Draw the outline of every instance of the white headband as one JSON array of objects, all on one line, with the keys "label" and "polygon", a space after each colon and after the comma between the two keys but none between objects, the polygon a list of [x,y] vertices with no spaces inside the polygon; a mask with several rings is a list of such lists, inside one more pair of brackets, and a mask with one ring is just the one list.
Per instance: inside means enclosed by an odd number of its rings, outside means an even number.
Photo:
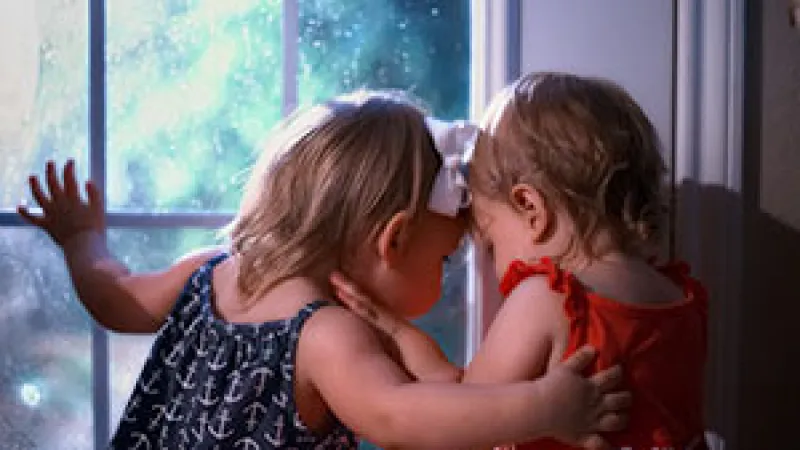
[{"label": "white headband", "polygon": [[447,122],[431,117],[426,117],[426,124],[434,142],[436,148],[442,159],[442,164],[436,176],[431,192],[428,204],[428,209],[433,212],[452,217],[456,217],[460,210],[469,206],[470,200],[466,177],[467,165],[471,160],[478,132],[478,128],[474,125],[464,121]]}]

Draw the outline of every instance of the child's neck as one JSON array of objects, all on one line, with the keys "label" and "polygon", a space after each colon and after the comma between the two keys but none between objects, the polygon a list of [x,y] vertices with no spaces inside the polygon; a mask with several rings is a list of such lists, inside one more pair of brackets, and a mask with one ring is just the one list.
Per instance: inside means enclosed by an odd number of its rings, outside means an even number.
[{"label": "child's neck", "polygon": [[593,240],[588,245],[582,245],[573,239],[567,239],[563,240],[559,250],[553,252],[551,258],[558,262],[559,266],[565,270],[575,273],[579,273],[596,263],[619,263],[636,259],[642,259],[635,255],[627,252],[615,242],[610,233],[604,230],[600,230],[595,233]]},{"label": "child's neck", "polygon": [[213,285],[215,312],[222,318],[231,322],[260,323],[294,316],[298,310],[313,300],[334,299],[333,293],[328,283],[318,280],[319,277],[301,276],[292,277],[279,283],[256,298],[246,298],[239,289],[236,281],[239,268],[238,260],[223,261],[214,271]]}]

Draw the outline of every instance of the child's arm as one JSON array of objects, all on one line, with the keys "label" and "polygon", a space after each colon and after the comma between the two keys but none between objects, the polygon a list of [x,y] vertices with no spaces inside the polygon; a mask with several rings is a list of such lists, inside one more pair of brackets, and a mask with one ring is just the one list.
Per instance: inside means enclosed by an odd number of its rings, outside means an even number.
[{"label": "child's arm", "polygon": [[427,334],[403,318],[396,315],[361,292],[356,285],[339,273],[333,273],[330,278],[332,284],[340,301],[353,312],[372,325],[388,338],[389,344],[396,350],[399,360],[403,366],[415,380],[430,382],[458,382],[461,378],[462,370],[450,362],[436,341]]},{"label": "child's arm", "polygon": [[386,354],[374,332],[367,324],[346,310],[338,308],[323,308],[310,318],[301,335],[298,353],[298,370],[304,371],[337,418],[360,435],[384,448],[442,449],[485,448],[506,442],[523,441],[551,435],[566,442],[593,448],[605,444],[596,433],[620,429],[625,421],[620,411],[630,402],[629,394],[611,392],[621,380],[619,370],[610,370],[586,379],[576,374],[593,359],[594,352],[584,349],[537,381],[503,385],[479,385],[415,382]]},{"label": "child's arm", "polygon": [[477,353],[465,369],[463,381],[477,383],[509,382],[534,379],[544,374],[552,352],[555,333],[559,326],[564,324],[563,302],[558,293],[553,292],[549,289],[547,280],[541,276],[524,280],[504,301]]},{"label": "child's arm", "polygon": [[95,320],[104,327],[115,331],[144,333],[157,331],[192,272],[220,250],[210,250],[196,253],[185,257],[163,272],[148,274],[131,274],[128,268],[113,257],[107,247],[105,237],[105,220],[102,199],[92,182],[86,184],[88,201],[83,202],[75,175],[74,162],[70,160],[64,167],[63,186],[59,181],[54,162],[48,162],[46,169],[46,181],[49,197],[43,190],[36,176],[31,176],[29,180],[31,190],[36,203],[42,208],[43,216],[32,215],[25,207],[19,207],[19,212],[23,219],[47,232],[56,244],[61,247],[78,297]]}]

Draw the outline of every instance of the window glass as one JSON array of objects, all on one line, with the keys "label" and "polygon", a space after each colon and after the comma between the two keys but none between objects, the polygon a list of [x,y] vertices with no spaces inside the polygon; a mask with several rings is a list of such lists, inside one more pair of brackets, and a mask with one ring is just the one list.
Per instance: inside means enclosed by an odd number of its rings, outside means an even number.
[{"label": "window glass", "polygon": [[108,201],[110,209],[137,211],[234,210],[238,204],[243,173],[253,160],[257,144],[281,116],[281,2],[253,0],[118,0],[107,3]]},{"label": "window glass", "polygon": [[26,178],[29,173],[41,170],[46,159],[63,159],[68,156],[83,160],[87,154],[88,92],[86,81],[88,76],[88,36],[86,3],[82,1],[30,0],[26,1],[0,0],[0,96],[0,205],[0,210],[13,209],[26,197],[27,186]]},{"label": "window glass", "polygon": [[0,228],[0,350],[0,440],[3,448],[84,449],[92,447],[91,374],[90,318],[75,297],[60,250],[52,244],[46,234],[37,230],[17,228]]},{"label": "window glass", "polygon": [[[75,298],[60,251],[43,232],[29,228],[0,228],[0,364],[0,440],[3,448],[87,449],[92,447],[91,373],[90,319]],[[26,179],[31,172],[41,173],[46,159],[76,158],[82,171],[86,169],[88,110],[88,52],[87,3],[82,1],[33,0],[28,1],[0,0],[0,157],[0,210],[8,214],[22,201],[29,202]]]}]

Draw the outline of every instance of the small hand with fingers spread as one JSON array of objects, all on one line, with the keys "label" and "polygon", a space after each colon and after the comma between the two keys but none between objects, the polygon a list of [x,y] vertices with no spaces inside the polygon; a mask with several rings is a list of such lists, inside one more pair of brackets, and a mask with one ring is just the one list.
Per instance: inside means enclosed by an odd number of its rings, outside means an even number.
[{"label": "small hand with fingers spread", "polygon": [[631,396],[629,392],[618,391],[623,380],[622,367],[616,366],[586,378],[580,374],[596,358],[596,350],[589,346],[584,346],[560,364],[547,372],[541,380],[543,392],[549,400],[545,403],[552,412],[552,435],[559,440],[568,444],[591,450],[610,448],[607,442],[601,437],[601,433],[619,431],[627,426],[627,412],[631,404]]},{"label": "small hand with fingers spread", "polygon": [[378,330],[383,336],[384,340],[390,344],[390,352],[412,377],[420,381],[443,382],[455,382],[461,380],[462,370],[451,363],[434,339],[405,319],[378,302],[374,301],[359,289],[355,284],[340,273],[334,273],[329,277],[337,296],[343,305]]},{"label": "small hand with fingers spread", "polygon": [[25,221],[44,230],[58,245],[62,247],[73,238],[87,231],[95,231],[102,234],[105,229],[105,222],[103,200],[96,186],[90,181],[86,183],[87,202],[82,200],[75,173],[75,165],[74,160],[69,160],[65,165],[63,171],[63,186],[58,176],[55,163],[51,161],[47,161],[45,178],[49,195],[42,188],[37,176],[33,175],[29,176],[29,184],[34,200],[42,208],[42,215],[34,215],[24,206],[18,206],[18,212]]},{"label": "small hand with fingers spread", "polygon": [[359,289],[355,284],[340,273],[334,272],[330,277],[330,281],[334,288],[337,296],[341,303],[354,313],[386,335],[390,337],[394,336],[402,327],[412,326],[408,321],[394,313],[384,306],[373,300]]}]

